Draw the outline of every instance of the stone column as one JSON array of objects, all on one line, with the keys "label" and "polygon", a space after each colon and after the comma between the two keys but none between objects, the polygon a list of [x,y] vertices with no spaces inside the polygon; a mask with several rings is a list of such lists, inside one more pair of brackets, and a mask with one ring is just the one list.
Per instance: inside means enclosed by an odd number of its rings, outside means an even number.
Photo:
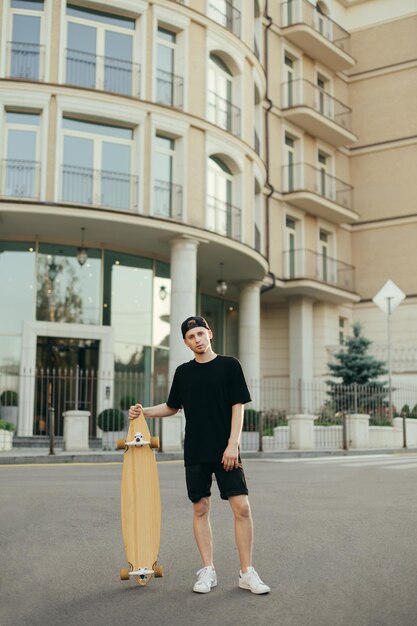
[{"label": "stone column", "polygon": [[366,414],[348,414],[346,417],[347,426],[348,444],[349,448],[355,449],[358,448],[369,448],[370,439],[369,438],[369,422],[370,416]]},{"label": "stone column", "polygon": [[252,407],[256,409],[260,407],[260,294],[261,282],[256,281],[243,285],[240,290],[239,315],[239,358],[247,381],[250,389],[253,402]]},{"label": "stone column", "polygon": [[[169,372],[169,382],[171,382],[178,365],[192,358],[191,352],[184,344],[180,329],[181,323],[188,317],[196,314],[197,252],[199,242],[193,239],[182,237],[171,240],[171,305],[170,322],[171,326],[170,341]],[[182,451],[183,416],[179,414],[173,417],[162,419],[162,445],[164,451]]]},{"label": "stone column", "polygon": [[313,300],[307,298],[302,297],[298,298],[292,298],[289,302],[289,361],[291,394],[290,395],[290,413],[308,413],[309,407],[309,397],[308,399],[309,386],[313,380]]},{"label": "stone column", "polygon": [[89,449],[89,427],[90,411],[74,410],[63,412],[64,421],[63,440],[63,447],[65,451],[85,451]]}]

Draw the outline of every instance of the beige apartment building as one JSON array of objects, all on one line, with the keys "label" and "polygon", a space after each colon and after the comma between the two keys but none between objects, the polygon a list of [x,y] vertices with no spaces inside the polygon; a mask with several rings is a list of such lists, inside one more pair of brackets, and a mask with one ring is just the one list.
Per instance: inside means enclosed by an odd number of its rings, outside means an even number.
[{"label": "beige apartment building", "polygon": [[[417,96],[417,8],[415,0],[265,1],[255,0],[0,0],[0,117],[2,144],[0,195],[0,389],[13,386],[19,394],[18,435],[38,434],[39,387],[35,372],[47,368],[91,368],[98,372],[136,371],[150,381],[146,393],[150,401],[188,355],[179,332],[180,321],[197,311],[208,319],[215,333],[215,350],[239,356],[249,381],[298,383],[325,379],[329,359],[354,320],[361,320],[378,356],[386,358],[386,318],[371,300],[387,279],[392,279],[408,296],[392,317],[395,375],[412,376],[417,370],[417,290],[413,282],[416,253],[412,241],[416,232]],[[97,377],[92,415],[117,403],[117,389]],[[166,450],[181,445],[181,419],[166,420],[164,438]]]}]

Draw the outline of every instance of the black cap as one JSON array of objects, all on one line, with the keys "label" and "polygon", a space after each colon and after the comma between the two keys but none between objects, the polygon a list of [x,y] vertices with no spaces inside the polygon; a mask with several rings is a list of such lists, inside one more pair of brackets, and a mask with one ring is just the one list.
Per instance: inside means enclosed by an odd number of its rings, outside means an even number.
[{"label": "black cap", "polygon": [[186,319],[181,325],[181,330],[183,338],[185,338],[186,333],[190,330],[197,327],[202,327],[208,329],[206,330],[211,330],[207,322],[204,317],[198,316],[191,316]]}]

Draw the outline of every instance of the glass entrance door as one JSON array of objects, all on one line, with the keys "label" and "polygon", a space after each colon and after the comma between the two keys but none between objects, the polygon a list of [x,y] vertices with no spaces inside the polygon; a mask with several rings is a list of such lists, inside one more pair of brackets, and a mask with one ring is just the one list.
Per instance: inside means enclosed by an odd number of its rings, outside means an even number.
[{"label": "glass entrance door", "polygon": [[99,352],[99,340],[93,340],[47,337],[38,336],[37,341],[35,392],[34,435],[49,435],[52,422],[54,422],[54,435],[63,436],[63,412],[70,410],[87,410],[91,412],[89,435],[93,437],[96,433],[97,389],[97,376]]}]

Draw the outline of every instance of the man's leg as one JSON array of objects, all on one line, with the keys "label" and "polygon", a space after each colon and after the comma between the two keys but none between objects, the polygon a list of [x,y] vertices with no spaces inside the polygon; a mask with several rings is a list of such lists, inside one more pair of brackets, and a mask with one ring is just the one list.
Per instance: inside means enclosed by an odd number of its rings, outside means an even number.
[{"label": "man's leg", "polygon": [[211,501],[209,497],[202,497],[197,503],[193,503],[193,527],[195,539],[203,562],[203,567],[212,566],[213,564],[213,545],[212,532],[210,520],[210,511]]},{"label": "man's leg", "polygon": [[235,537],[241,565],[241,570],[244,574],[248,567],[252,566],[253,529],[252,516],[248,497],[247,495],[229,496],[229,502],[234,513],[235,527]]}]

